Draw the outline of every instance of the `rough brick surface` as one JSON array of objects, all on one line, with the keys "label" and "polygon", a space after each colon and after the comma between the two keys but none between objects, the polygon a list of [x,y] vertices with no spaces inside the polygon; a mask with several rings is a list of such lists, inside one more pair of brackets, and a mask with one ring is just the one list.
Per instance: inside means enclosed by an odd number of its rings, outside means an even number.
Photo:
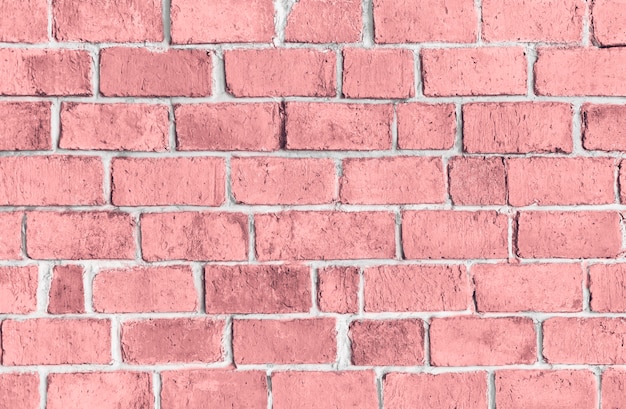
[{"label": "rough brick surface", "polygon": [[412,103],[405,103],[397,105],[398,148],[403,149],[450,149],[454,144],[456,133],[456,116],[454,104],[434,104]]},{"label": "rough brick surface", "polygon": [[594,40],[599,44],[605,46],[620,46],[626,44],[626,13],[624,13],[624,4],[622,0],[596,0],[591,3],[591,10],[593,33]]},{"label": "rough brick surface", "polygon": [[47,41],[47,0],[25,0],[17,2],[12,0],[2,0],[0,3],[0,41],[12,43],[34,43]]},{"label": "rough brick surface", "polygon": [[0,313],[7,314],[24,314],[34,312],[37,306],[36,294],[37,296],[38,270],[37,266],[28,266],[26,267],[0,267]]},{"label": "rough brick surface", "polygon": [[21,251],[26,249],[22,249],[22,222],[24,215],[18,212],[4,212],[0,214],[0,225],[3,227],[0,230],[0,258],[7,260],[21,259]]},{"label": "rough brick surface", "polygon": [[613,151],[621,151],[626,150],[626,105],[586,104],[581,107],[582,127],[582,141],[584,148],[590,150]]},{"label": "rough brick surface", "polygon": [[294,4],[288,17],[285,32],[285,40],[291,42],[328,43],[349,43],[359,41],[361,36],[362,20],[361,0],[302,0]]},{"label": "rough brick surface", "polygon": [[36,409],[40,407],[39,385],[40,381],[37,373],[5,373],[0,375],[0,399],[6,407],[29,409]]},{"label": "rough brick surface", "polygon": [[0,109],[3,113],[3,119],[0,123],[0,151],[37,150],[46,150],[51,148],[50,122],[50,103],[42,102],[0,102]]},{"label": "rough brick surface", "polygon": [[449,184],[449,190],[452,202],[459,205],[486,205],[505,204],[507,196],[507,187],[505,163],[502,158],[492,157],[454,157],[449,162],[448,176]]},{"label": "rough brick surface", "polygon": [[590,294],[590,306],[593,311],[598,312],[626,312],[626,266],[622,264],[608,265],[600,264],[589,266],[589,275],[588,282]]},{"label": "rough brick surface", "polygon": [[317,301],[319,309],[325,312],[348,313],[356,313],[358,309],[358,295],[360,278],[358,269],[353,267],[328,267],[323,269],[318,270],[318,284]]},{"label": "rough brick surface", "polygon": [[422,321],[417,319],[408,319],[406,320],[387,320],[381,321],[365,320],[355,321],[351,324],[349,335],[352,350],[351,355],[353,365],[373,365],[414,366],[422,365],[424,360],[424,326]]},{"label": "rough brick surface", "polygon": [[85,300],[83,280],[84,271],[82,267],[77,265],[54,266],[49,295],[48,312],[52,314],[81,313],[85,311]]},{"label": "rough brick surface", "polygon": [[623,369],[608,369],[602,373],[602,388],[601,399],[603,403],[603,407],[612,408],[618,408],[624,405],[626,397],[623,392],[626,385],[626,374]]}]

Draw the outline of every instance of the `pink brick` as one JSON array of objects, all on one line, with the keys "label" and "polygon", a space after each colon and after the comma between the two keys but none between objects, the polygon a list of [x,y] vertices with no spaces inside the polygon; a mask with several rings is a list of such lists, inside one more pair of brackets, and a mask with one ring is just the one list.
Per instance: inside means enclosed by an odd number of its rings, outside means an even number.
[{"label": "pink brick", "polygon": [[[204,278],[206,299],[206,313],[223,314],[233,314],[260,313],[265,314],[299,312],[308,312],[311,307],[311,301],[310,288],[311,284],[309,267],[302,265],[242,265],[228,266],[206,265]],[[254,291],[249,290],[254,287]]]},{"label": "pink brick", "polygon": [[0,401],[8,408],[32,409],[36,409],[40,408],[40,399],[39,386],[40,382],[38,373],[5,373],[0,375]]},{"label": "pink brick", "polygon": [[244,214],[234,213],[188,212],[180,213],[157,213],[145,214],[141,215],[142,247],[143,258],[148,261],[171,260],[196,260],[229,261],[246,260],[248,247],[248,219]]},{"label": "pink brick", "polygon": [[438,104],[434,105],[419,103],[402,103],[397,105],[398,148],[403,149],[449,149],[453,147],[456,135],[456,119],[455,106],[452,104]]},{"label": "pink brick", "polygon": [[597,387],[594,373],[590,371],[547,370],[543,371],[537,370],[506,370],[496,372],[495,378],[496,398],[497,407],[516,409],[551,409],[566,408],[595,409],[597,398],[596,393]]},{"label": "pink brick", "polygon": [[186,0],[172,0],[171,5],[171,23],[172,41],[176,44],[206,43],[271,42],[275,34],[274,19],[274,5],[272,0],[240,0],[218,1]]},{"label": "pink brick", "polygon": [[155,319],[123,322],[121,332],[121,341],[122,355],[124,362],[136,364],[144,364],[200,362],[207,363],[221,361],[223,352],[221,344],[221,340],[224,328],[224,321],[220,321],[202,318],[177,318],[175,319]]},{"label": "pink brick", "polygon": [[248,157],[236,157],[231,159],[231,180],[233,197],[238,203],[251,204],[294,204],[320,204],[332,202],[335,195],[336,175],[334,159],[296,158]]},{"label": "pink brick", "polygon": [[53,24],[53,32],[56,39],[62,41],[111,42],[132,42],[163,41],[163,30],[161,0],[143,0],[139,2],[132,0],[103,1],[99,0],[84,0],[77,2],[70,0],[56,0],[52,2]]},{"label": "pink brick", "polygon": [[3,226],[0,230],[0,258],[7,260],[21,259],[22,243],[22,220],[24,216],[22,213],[6,212],[0,212],[0,226]]},{"label": "pink brick", "polygon": [[30,257],[36,259],[133,259],[135,255],[135,247],[133,234],[134,223],[129,214],[124,213],[104,212],[36,212],[28,214],[27,229],[27,252]]},{"label": "pink brick", "polygon": [[93,281],[93,303],[95,311],[107,313],[142,312],[192,312],[197,310],[198,304],[197,295],[192,272],[189,266],[173,266],[169,267],[137,267],[125,269],[102,270],[95,277]]},{"label": "pink brick", "polygon": [[475,287],[476,310],[480,312],[516,312],[531,311],[554,312],[577,312],[582,311],[582,270],[579,264],[562,264],[481,264],[472,266],[471,271]]},{"label": "pink brick", "polygon": [[626,403],[626,395],[623,394],[626,387],[626,372],[621,368],[609,368],[602,373],[602,393],[601,395],[602,407],[607,408],[618,408],[623,407]]},{"label": "pink brick", "polygon": [[305,212],[290,211],[276,214],[262,214],[255,216],[256,238],[256,252],[259,260],[316,260],[375,258],[393,258],[395,254],[395,222],[393,214],[384,212]]},{"label": "pink brick", "polygon": [[360,278],[358,269],[353,267],[329,267],[318,270],[318,280],[317,301],[320,311],[329,312],[334,312],[342,314],[351,313],[356,313],[358,309],[358,295]]},{"label": "pink brick", "polygon": [[476,258],[506,258],[508,254],[507,247],[507,237],[508,223],[506,215],[500,214],[493,211],[443,211],[407,211],[403,212],[402,234],[405,258],[410,259],[453,259]]},{"label": "pink brick", "polygon": [[590,294],[590,302],[591,310],[595,312],[606,312],[617,313],[626,312],[626,264],[612,264],[608,265],[602,264],[596,264],[589,267],[589,275],[588,282]]},{"label": "pink brick", "polygon": [[161,373],[162,383],[160,399],[162,407],[172,409],[205,409],[208,401],[214,408],[230,408],[234,409],[257,408],[267,408],[267,388],[266,373],[262,371],[238,371],[193,369],[189,370],[166,371]]},{"label": "pink brick", "polygon": [[506,179],[506,172],[503,158],[495,157],[453,157],[449,160],[448,179],[450,195],[453,203],[460,205],[486,205],[505,204],[507,196]]},{"label": "pink brick", "polygon": [[507,159],[508,194],[509,202],[512,206],[549,205],[609,204],[615,202],[614,183],[614,176],[615,160],[611,158],[513,158]]},{"label": "pink brick", "polygon": [[35,311],[37,307],[38,269],[36,265],[21,267],[0,267],[0,313],[5,314],[27,314]]},{"label": "pink brick", "polygon": [[425,0],[418,2],[386,0],[374,0],[373,5],[375,36],[376,43],[408,43],[431,42],[459,42],[470,43],[476,40],[477,16],[473,0],[455,0],[451,1]]},{"label": "pink brick", "polygon": [[517,0],[485,0],[482,4],[483,38],[487,41],[497,41],[570,42],[581,42],[583,33],[583,22],[586,6],[584,0],[555,0],[551,1]]},{"label": "pink brick", "polygon": [[582,123],[582,142],[585,149],[590,150],[613,151],[626,151],[626,105],[584,104],[581,109]]},{"label": "pink brick", "polygon": [[271,49],[254,49],[250,50],[238,49],[225,51],[224,58],[227,91],[235,97],[291,96],[330,97],[336,95],[336,54],[329,50],[322,51],[311,49],[285,49],[273,48]]},{"label": "pink brick", "polygon": [[464,123],[463,130],[463,137],[464,151],[472,153],[513,153],[572,152],[572,112],[570,104],[546,102],[515,102],[513,103],[473,103],[464,105],[463,112]]},{"label": "pink brick", "polygon": [[466,48],[422,49],[421,56],[424,94],[429,97],[444,96],[503,95],[525,95],[527,91],[527,62],[523,48],[516,47],[502,48],[489,47],[485,48]]},{"label": "pink brick", "polygon": [[626,63],[626,48],[613,48],[601,49],[593,47],[564,49],[556,48],[539,48],[534,68],[535,80],[535,91],[536,95],[585,96],[621,96],[626,95],[626,72],[620,68]]},{"label": "pink brick", "polygon": [[48,102],[0,102],[0,109],[3,113],[3,117],[0,123],[0,150],[8,151],[19,150],[47,150],[51,148],[50,122],[50,108],[51,104]]},{"label": "pink brick", "polygon": [[337,348],[335,319],[330,318],[322,318],[318,319],[280,320],[233,320],[233,355],[236,364],[311,364],[332,363],[336,361]]},{"label": "pink brick", "polygon": [[47,31],[47,0],[25,0],[21,1],[7,0],[0,0],[0,42],[27,43],[45,42],[48,40]]},{"label": "pink brick", "polygon": [[381,266],[364,269],[364,309],[368,312],[401,312],[424,311],[458,311],[467,309],[470,302],[471,291],[465,267],[460,265],[442,266],[407,265],[403,266]]},{"label": "pink brick", "polygon": [[295,150],[376,150],[389,149],[391,145],[391,126],[393,114],[391,105],[369,104],[306,103],[288,102],[286,106],[285,117],[286,149]]},{"label": "pink brick", "polygon": [[400,157],[389,158],[351,158],[343,160],[343,174],[340,180],[340,198],[342,202],[353,204],[409,204],[432,203],[444,203],[446,195],[445,179],[442,161],[439,157]]},{"label": "pink brick", "polygon": [[68,103],[62,103],[61,116],[61,132],[59,146],[64,149],[150,151],[164,151],[168,149],[168,108],[164,105],[130,104],[117,103],[111,104]]},{"label": "pink brick", "polygon": [[88,407],[103,409],[134,408],[147,408],[151,406],[154,400],[152,392],[152,374],[143,372],[138,372],[116,371],[117,372],[62,373],[55,373],[48,376],[47,401],[46,409],[62,409]]},{"label": "pink brick", "polygon": [[343,86],[342,91],[345,98],[408,98],[415,96],[414,69],[414,57],[412,51],[399,49],[365,49],[349,48],[343,50]]},{"label": "pink brick", "polygon": [[504,318],[453,317],[449,318],[434,318],[430,325],[431,363],[435,366],[465,366],[488,365],[533,364],[536,360],[536,337],[533,321],[529,318],[516,317]]},{"label": "pink brick", "polygon": [[109,364],[111,360],[111,324],[109,320],[103,319],[51,319],[39,318],[22,321],[6,320],[2,322],[2,335],[3,365],[49,365],[72,364]]},{"label": "pink brick", "polygon": [[0,186],[0,205],[19,205],[45,206],[58,205],[98,205],[104,203],[103,190],[104,173],[101,159],[97,157],[56,155],[58,156],[17,156],[0,158],[0,172],[3,176],[3,182]]},{"label": "pink brick", "polygon": [[225,159],[215,157],[202,157],[182,158],[113,158],[111,166],[112,203],[118,206],[190,205],[219,206],[225,201]]},{"label": "pink brick", "polygon": [[100,91],[105,96],[137,96],[141,97],[158,96],[178,96],[197,97],[210,96],[212,88],[212,81],[211,76],[212,66],[210,53],[203,50],[185,49],[174,49],[154,51],[143,48],[120,47],[103,49],[100,54]]},{"label": "pink brick", "polygon": [[517,255],[524,258],[610,258],[615,257],[620,253],[621,245],[620,217],[618,213],[610,212],[587,211],[573,212],[523,212],[519,214],[517,232]]},{"label": "pink brick", "polygon": [[351,43],[358,42],[361,38],[362,19],[361,0],[301,0],[294,4],[288,16],[285,31],[285,40],[289,42],[318,43]]},{"label": "pink brick", "polygon": [[405,319],[401,320],[383,320],[379,321],[369,320],[361,320],[352,322],[350,326],[349,335],[352,350],[351,357],[353,365],[374,365],[383,366],[387,365],[398,366],[418,366],[424,364],[424,326],[423,321],[416,319]]},{"label": "pink brick", "polygon": [[597,364],[626,364],[626,347],[624,347],[624,341],[626,337],[626,320],[622,318],[569,318],[560,317],[549,319],[543,322],[543,354],[547,363],[580,364],[592,365]]},{"label": "pink brick", "polygon": [[374,409],[378,408],[378,402],[376,390],[375,376],[373,371],[314,372],[301,372],[289,371],[272,373],[273,409],[287,409],[297,407],[301,409],[324,409],[347,408]]},{"label": "pink brick", "polygon": [[80,50],[58,49],[32,49],[0,48],[0,95],[19,96],[53,96],[76,95],[91,95],[91,60],[88,52]]},{"label": "pink brick", "polygon": [[54,314],[77,313],[85,313],[85,298],[83,284],[83,267],[76,265],[58,265],[53,267],[51,286],[49,292],[48,313]]},{"label": "pink brick", "polygon": [[411,407],[436,408],[469,408],[484,409],[488,407],[487,400],[487,374],[480,372],[465,372],[463,373],[421,374],[393,373],[386,374],[383,379],[383,386],[384,408],[389,409],[401,409]]},{"label": "pink brick", "polygon": [[596,0],[591,3],[592,31],[593,39],[599,44],[603,46],[623,46],[626,42],[626,14],[624,11],[624,2],[621,0]]},{"label": "pink brick", "polygon": [[[256,151],[274,151],[280,149],[281,116],[278,103],[218,103],[216,104],[196,104],[176,105],[175,110],[177,141],[177,149],[181,150]],[[245,121],[240,120],[245,117]]]}]

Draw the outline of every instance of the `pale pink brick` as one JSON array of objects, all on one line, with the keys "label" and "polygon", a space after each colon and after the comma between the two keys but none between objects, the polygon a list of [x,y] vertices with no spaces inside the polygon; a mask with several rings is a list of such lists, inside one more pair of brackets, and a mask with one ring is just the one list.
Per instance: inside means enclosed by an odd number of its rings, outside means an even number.
[{"label": "pale pink brick", "polygon": [[402,320],[361,320],[352,322],[349,331],[349,337],[351,345],[351,358],[354,365],[367,365],[415,366],[424,365],[424,326],[423,321],[416,319],[404,319]]},{"label": "pale pink brick", "polygon": [[626,44],[626,13],[624,9],[625,4],[623,0],[595,0],[591,3],[592,31],[593,38],[599,45],[606,46],[622,46]]},{"label": "pale pink brick", "polygon": [[289,42],[316,43],[351,43],[358,42],[361,38],[362,19],[361,0],[300,0],[294,4],[288,16],[285,32],[285,40]]},{"label": "pale pink brick", "polygon": [[59,265],[53,267],[51,286],[49,292],[48,312],[52,314],[81,313],[85,313],[85,299],[83,283],[83,267],[76,265]]},{"label": "pale pink brick", "polygon": [[24,217],[23,213],[11,212],[0,212],[0,226],[3,226],[0,230],[0,258],[7,260],[13,260],[21,258],[22,247],[22,221]]},{"label": "pale pink brick", "polygon": [[398,138],[397,142],[400,149],[449,149],[453,147],[456,135],[456,113],[454,104],[438,104],[434,105],[421,103],[402,103],[397,105],[397,116]]},{"label": "pale pink brick", "polygon": [[0,313],[7,314],[27,314],[35,311],[37,307],[38,269],[36,265],[21,267],[0,267]]},{"label": "pale pink brick", "polygon": [[624,393],[626,386],[626,372],[621,368],[609,368],[602,373],[602,388],[601,399],[603,408],[618,408],[623,407],[626,403],[626,396]]},{"label": "pale pink brick", "polygon": [[589,267],[589,275],[588,282],[590,294],[590,302],[591,310],[595,312],[604,312],[617,313],[626,312],[626,265],[621,263],[619,264],[596,264]]},{"label": "pale pink brick", "polygon": [[0,42],[21,43],[30,43],[45,42],[48,40],[47,31],[48,22],[47,15],[48,13],[47,0],[24,0],[20,1],[10,0],[0,0]]},{"label": "pale pink brick", "polygon": [[41,150],[47,150],[51,148],[51,128],[50,124],[51,116],[51,104],[48,102],[0,102],[0,109],[3,114],[2,121],[0,121],[0,150],[6,151]]},{"label": "pale pink brick", "polygon": [[36,409],[40,408],[40,399],[39,386],[40,382],[38,373],[27,373],[8,373],[0,374],[0,402],[8,408],[32,409]]},{"label": "pale pink brick", "polygon": [[358,309],[358,295],[360,278],[358,269],[354,267],[329,267],[318,270],[318,282],[317,301],[319,309],[325,312],[348,313],[356,313]]},{"label": "pale pink brick", "polygon": [[448,163],[448,182],[450,195],[453,203],[459,205],[491,205],[498,204],[502,205],[506,203],[507,194],[506,179],[506,172],[504,160],[498,157],[452,157]]},{"label": "pale pink brick", "polygon": [[626,151],[626,105],[588,104],[584,104],[581,109],[582,125],[582,142],[585,149],[590,150],[613,151]]}]

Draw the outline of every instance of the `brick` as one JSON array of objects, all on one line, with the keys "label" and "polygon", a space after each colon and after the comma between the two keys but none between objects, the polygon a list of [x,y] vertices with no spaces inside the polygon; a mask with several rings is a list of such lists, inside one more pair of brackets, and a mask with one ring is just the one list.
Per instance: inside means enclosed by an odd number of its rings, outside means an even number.
[{"label": "brick", "polygon": [[0,313],[5,314],[27,314],[35,311],[37,307],[38,267],[34,265],[22,267],[0,267]]},{"label": "brick", "polygon": [[554,312],[577,312],[582,311],[582,282],[583,278],[581,266],[577,264],[560,264],[481,264],[472,266],[471,271],[475,289],[476,311],[481,312],[516,312],[531,311]]},{"label": "brick", "polygon": [[588,150],[615,151],[626,151],[626,105],[609,105],[603,104],[599,105],[589,104],[585,104],[581,106],[582,128],[582,143],[584,148]]},{"label": "brick", "polygon": [[516,317],[506,318],[488,318],[466,317],[438,318],[433,318],[430,325],[431,363],[435,366],[460,366],[493,365],[528,364],[536,362],[536,337],[533,321],[529,318]]},{"label": "brick", "polygon": [[39,386],[40,382],[38,373],[5,373],[0,375],[0,399],[7,408],[36,409],[40,408],[40,399]]},{"label": "brick", "polygon": [[503,158],[495,157],[452,157],[449,161],[448,179],[450,195],[453,203],[460,205],[502,205],[506,203],[507,194],[506,177],[506,172]]},{"label": "brick", "polygon": [[322,318],[318,319],[278,320],[233,320],[233,355],[236,364],[312,364],[331,363],[335,362],[337,353],[336,326],[335,320],[331,318]]},{"label": "brick", "polygon": [[222,334],[224,329],[224,321],[213,320],[206,318],[178,318],[174,319],[153,319],[138,321],[127,321],[122,324],[121,335],[121,345],[123,361],[134,364],[147,364],[197,362],[207,363],[221,361],[223,353],[221,343]]},{"label": "brick", "polygon": [[463,106],[463,148],[465,152],[476,153],[528,153],[561,152],[568,153],[572,151],[572,112],[570,104],[546,102],[515,102],[513,103],[471,103]]},{"label": "brick", "polygon": [[524,50],[517,47],[501,48],[490,47],[486,48],[466,48],[422,49],[421,56],[424,94],[429,97],[442,96],[506,95],[525,95],[527,91],[527,62]]},{"label": "brick", "polygon": [[591,5],[591,14],[592,20],[591,25],[593,38],[595,42],[602,46],[621,46],[626,44],[626,15],[623,8],[624,4],[623,0],[595,0]]},{"label": "brick", "polygon": [[318,204],[331,203],[335,195],[336,176],[335,163],[332,159],[297,158],[250,157],[234,157],[231,161],[231,173],[232,193],[236,202],[247,204],[294,204]]},{"label": "brick", "polygon": [[626,264],[613,264],[609,265],[601,264],[589,265],[589,273],[588,282],[590,294],[590,306],[592,311],[597,312],[613,312],[615,313],[626,312]]},{"label": "brick", "polygon": [[40,150],[48,150],[51,148],[50,119],[51,116],[50,111],[51,104],[47,102],[0,102],[0,109],[3,113],[3,117],[0,123],[0,150],[5,151]]},{"label": "brick", "polygon": [[218,1],[183,0],[173,0],[171,6],[171,32],[173,44],[212,43],[228,43],[271,42],[275,34],[274,17],[275,10],[272,0],[231,0],[226,2]]},{"label": "brick", "polygon": [[538,42],[581,42],[583,31],[583,18],[585,14],[586,4],[581,0],[555,0],[548,2],[528,0],[485,0],[482,5],[483,38],[487,41],[515,41]]},{"label": "brick", "polygon": [[474,4],[471,0],[458,0],[443,2],[436,0],[427,0],[417,3],[409,1],[374,0],[373,5],[375,36],[375,43],[409,43],[432,42],[461,42],[466,43],[475,42],[477,19]]},{"label": "brick", "polygon": [[273,409],[285,409],[297,407],[303,409],[321,409],[350,408],[373,409],[378,408],[378,403],[374,372],[370,371],[315,372],[301,372],[290,371],[286,372],[276,372],[272,374]]},{"label": "brick", "polygon": [[401,312],[424,311],[457,311],[466,310],[470,304],[471,289],[465,267],[460,265],[441,266],[413,265],[406,265],[402,266],[381,266],[364,269],[364,308],[366,312]]},{"label": "brick", "polygon": [[13,0],[0,0],[0,42],[21,43],[30,43],[45,42],[48,40],[47,31],[47,0],[23,0],[17,2]]},{"label": "brick", "polygon": [[59,156],[12,156],[0,158],[0,172],[3,176],[3,182],[0,188],[0,205],[29,205],[33,206],[70,205],[99,205],[104,203],[103,190],[104,173],[101,159],[97,157],[57,155]]},{"label": "brick", "polygon": [[331,97],[336,95],[336,54],[329,50],[322,51],[311,49],[273,49],[230,50],[224,51],[224,59],[226,79],[226,90],[235,97],[291,96]]},{"label": "brick", "polygon": [[205,409],[209,401],[214,408],[230,408],[234,409],[257,408],[267,408],[267,388],[266,373],[262,371],[239,371],[195,369],[189,370],[165,371],[161,373],[162,383],[160,399],[162,407],[172,409]]},{"label": "brick", "polygon": [[147,408],[151,406],[154,400],[152,392],[152,374],[144,372],[115,371],[117,372],[62,373],[56,373],[48,375],[47,400],[47,409],[62,409],[86,407],[96,407],[100,409],[135,408]]},{"label": "brick", "polygon": [[508,254],[507,245],[507,237],[508,223],[506,215],[491,211],[443,211],[404,211],[402,218],[402,233],[404,252],[406,259],[453,259],[476,258],[506,258]]},{"label": "brick", "polygon": [[317,303],[320,311],[327,312],[333,312],[343,314],[352,313],[356,313],[358,309],[358,300],[359,284],[360,278],[358,269],[354,267],[337,267],[322,268],[318,270],[317,297]]},{"label": "brick", "polygon": [[[178,150],[256,151],[274,151],[280,149],[281,116],[278,103],[218,103],[216,104],[194,104],[176,105],[174,109],[176,121],[177,145]],[[245,117],[245,121],[240,120]]]},{"label": "brick", "polygon": [[613,48],[601,49],[590,47],[592,48],[538,48],[537,59],[534,67],[535,81],[535,91],[536,95],[559,96],[626,96],[626,74],[620,67],[626,64],[626,48]]},{"label": "brick", "polygon": [[23,214],[14,212],[0,212],[0,226],[3,226],[0,230],[0,258],[7,260],[13,260],[22,258],[21,254],[22,248],[22,224]]},{"label": "brick", "polygon": [[344,65],[343,74],[343,84],[342,93],[345,98],[407,98],[415,96],[414,65],[414,58],[412,50],[396,49],[367,49],[349,48],[343,50]]},{"label": "brick", "polygon": [[505,370],[496,372],[495,376],[496,400],[497,407],[516,409],[554,409],[567,407],[585,409],[596,409],[596,393],[597,387],[594,373],[590,371],[576,370]]},{"label": "brick", "polygon": [[446,195],[445,179],[441,157],[402,157],[388,158],[349,158],[343,160],[343,172],[340,182],[340,198],[343,203],[356,204],[403,204],[444,203]]},{"label": "brick", "polygon": [[185,158],[113,158],[111,165],[112,204],[119,206],[189,205],[220,206],[225,200],[225,159],[215,157],[199,157]]},{"label": "brick", "polygon": [[38,318],[22,321],[6,320],[2,322],[2,335],[3,365],[50,365],[73,364],[109,364],[111,360],[111,324],[109,320],[103,319],[54,319]]},{"label": "brick", "polygon": [[[271,314],[297,312],[307,312],[311,309],[310,278],[309,267],[302,265],[240,265],[228,266],[206,265],[204,278],[206,299],[206,313],[221,314],[244,314],[248,313]],[[249,290],[254,287],[254,291]]]},{"label": "brick", "polygon": [[137,267],[125,269],[109,269],[100,271],[93,280],[93,303],[95,311],[107,313],[144,312],[195,312],[198,307],[197,295],[192,272],[189,266],[169,266],[167,267]]},{"label": "brick", "polygon": [[33,259],[133,259],[135,255],[135,247],[133,235],[134,223],[130,216],[125,213],[100,211],[95,212],[34,212],[28,214],[27,231],[27,253]]},{"label": "brick", "polygon": [[392,106],[387,104],[361,104],[315,103],[288,102],[286,105],[285,116],[286,149],[295,150],[382,150],[391,148],[391,126],[393,115]]},{"label": "brick", "polygon": [[400,320],[384,320],[380,321],[368,320],[353,321],[350,326],[349,335],[351,346],[351,357],[353,365],[366,365],[419,366],[424,364],[424,326],[423,321],[416,319],[404,319]]},{"label": "brick", "polygon": [[569,318],[559,317],[549,319],[543,322],[543,352],[546,362],[551,364],[556,363],[579,364],[591,365],[596,364],[626,364],[626,350],[624,343],[626,336],[626,320],[622,318]]},{"label": "brick", "polygon": [[623,369],[613,368],[609,368],[602,373],[602,389],[601,398],[602,406],[606,408],[616,408],[623,407],[626,402],[624,392],[626,385],[626,374]]},{"label": "brick", "polygon": [[113,104],[105,104],[75,103],[62,103],[61,114],[61,131],[59,145],[62,149],[85,150],[140,151],[160,152],[168,150],[168,108],[164,105],[132,104],[117,103]]},{"label": "brick", "polygon": [[85,313],[85,298],[83,284],[83,267],[76,265],[58,265],[53,267],[51,286],[49,292],[48,313],[54,314],[81,313]]},{"label": "brick", "polygon": [[119,47],[121,48],[105,48],[100,53],[100,91],[105,96],[137,96],[141,97],[160,96],[176,96],[199,97],[211,95],[212,85],[211,73],[212,69],[211,57],[210,53],[203,50],[183,49],[171,49],[164,51],[154,51],[142,48]]},{"label": "brick", "polygon": [[17,96],[44,96],[91,95],[91,59],[87,51],[80,50],[58,49],[32,49],[0,48],[0,95]]},{"label": "brick", "polygon": [[183,212],[179,213],[162,213],[142,214],[141,219],[141,243],[143,256],[146,261],[176,260],[238,261],[247,260],[248,240],[248,219],[246,215],[235,213]]},{"label": "brick", "polygon": [[613,158],[552,158],[536,157],[534,158],[513,158],[507,159],[508,194],[509,202],[512,206],[545,205],[609,204],[615,202],[614,183],[614,172],[615,162]]},{"label": "brick", "polygon": [[163,30],[161,0],[144,0],[140,2],[133,0],[118,0],[113,2],[97,0],[85,0],[78,2],[71,0],[54,0],[52,4],[53,23],[52,28],[54,36],[58,41],[113,42],[132,42],[163,41]]},{"label": "brick", "polygon": [[397,105],[397,141],[399,149],[425,149],[438,150],[449,149],[453,147],[456,136],[456,117],[455,106],[451,104],[402,103]]},{"label": "brick", "polygon": [[437,408],[474,408],[479,409],[488,407],[487,400],[487,374],[480,372],[465,372],[463,373],[420,374],[398,373],[387,373],[383,379],[383,386],[384,408],[389,409],[398,409],[410,407]]},{"label": "brick", "polygon": [[590,211],[572,212],[523,212],[519,214],[517,232],[517,253],[519,257],[528,258],[609,258],[616,257],[620,252],[621,244],[620,218],[619,213]]},{"label": "brick", "polygon": [[287,19],[285,30],[285,41],[290,42],[315,43],[354,43],[360,41],[361,37],[362,19],[361,0],[301,0],[293,5]]},{"label": "brick", "polygon": [[382,212],[309,212],[288,211],[281,213],[255,215],[256,235],[256,252],[259,260],[320,260],[371,258],[393,258],[395,254],[395,220],[392,213]]}]

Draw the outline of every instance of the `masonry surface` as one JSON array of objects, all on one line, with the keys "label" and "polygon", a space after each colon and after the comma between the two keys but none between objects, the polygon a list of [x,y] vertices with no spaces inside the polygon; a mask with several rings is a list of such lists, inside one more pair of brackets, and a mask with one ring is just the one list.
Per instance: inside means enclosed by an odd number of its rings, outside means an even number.
[{"label": "masonry surface", "polygon": [[15,409],[315,409],[348,408],[371,409],[613,409],[626,407],[626,165],[626,1],[617,0],[0,0],[0,407]]}]

